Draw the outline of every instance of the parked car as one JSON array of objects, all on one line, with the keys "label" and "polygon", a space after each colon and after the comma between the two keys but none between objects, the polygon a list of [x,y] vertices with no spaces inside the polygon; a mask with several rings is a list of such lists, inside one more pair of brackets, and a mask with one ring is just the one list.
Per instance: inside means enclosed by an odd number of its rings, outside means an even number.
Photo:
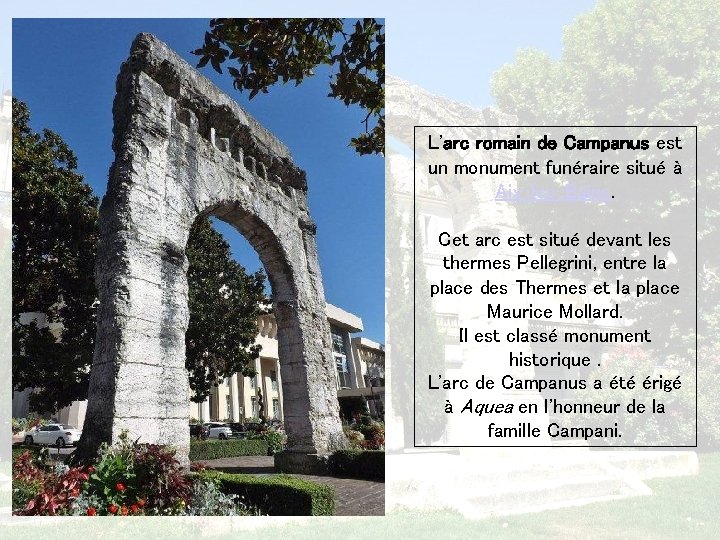
[{"label": "parked car", "polygon": [[244,438],[246,435],[246,428],[244,423],[238,422],[232,422],[228,424],[231,429],[233,437],[240,438]]},{"label": "parked car", "polygon": [[222,440],[230,438],[232,435],[232,431],[230,427],[225,423],[217,422],[210,422],[208,423],[202,424],[207,427],[209,431],[209,438],[214,439],[220,439]]},{"label": "parked car", "polygon": [[207,426],[199,424],[189,424],[190,432],[190,436],[193,437],[204,440],[209,438],[209,430]]},{"label": "parked car", "polygon": [[57,446],[63,447],[75,445],[81,437],[82,431],[74,427],[61,424],[48,424],[48,425],[37,427],[27,433],[24,440],[25,444],[37,444]]}]

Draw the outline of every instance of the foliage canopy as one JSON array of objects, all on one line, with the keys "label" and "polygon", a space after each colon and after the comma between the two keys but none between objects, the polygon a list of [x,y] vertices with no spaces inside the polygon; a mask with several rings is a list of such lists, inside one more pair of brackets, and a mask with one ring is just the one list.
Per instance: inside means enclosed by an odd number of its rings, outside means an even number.
[{"label": "foliage canopy", "polygon": [[282,18],[262,19],[212,19],[202,47],[192,52],[201,57],[197,67],[202,67],[209,63],[217,72],[222,73],[222,64],[231,61],[238,64],[226,67],[233,80],[233,85],[238,91],[249,90],[251,99],[259,93],[268,93],[270,87],[279,82],[301,84],[320,64],[333,67],[328,96],[341,100],[347,106],[356,105],[365,110],[364,131],[349,142],[359,154],[384,154],[384,111],[385,41],[384,26],[375,19],[367,18],[346,24],[343,19]]}]

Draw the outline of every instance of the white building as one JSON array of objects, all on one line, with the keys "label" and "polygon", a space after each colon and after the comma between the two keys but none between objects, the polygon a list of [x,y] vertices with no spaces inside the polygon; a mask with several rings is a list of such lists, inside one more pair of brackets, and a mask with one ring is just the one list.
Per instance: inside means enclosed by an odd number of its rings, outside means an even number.
[{"label": "white building", "polygon": [[[189,417],[203,421],[215,420],[240,421],[260,418],[260,399],[262,395],[263,418],[283,421],[283,406],[282,383],[279,366],[276,322],[272,313],[258,317],[258,335],[255,342],[263,347],[253,367],[257,373],[254,377],[244,377],[239,374],[233,374],[214,387],[208,399],[201,403],[189,402]],[[363,331],[362,319],[331,304],[327,304],[326,312],[331,329],[338,395],[342,408],[347,411],[362,405],[364,397],[372,413],[381,414],[384,410],[384,346],[363,337],[354,337],[350,335]],[[77,401],[59,411],[54,416],[59,422],[81,427],[85,420],[86,401]],[[23,417],[29,413],[28,399],[31,389],[13,393],[13,417]],[[34,318],[39,325],[43,324],[43,314],[24,314],[20,322],[26,324]]]}]

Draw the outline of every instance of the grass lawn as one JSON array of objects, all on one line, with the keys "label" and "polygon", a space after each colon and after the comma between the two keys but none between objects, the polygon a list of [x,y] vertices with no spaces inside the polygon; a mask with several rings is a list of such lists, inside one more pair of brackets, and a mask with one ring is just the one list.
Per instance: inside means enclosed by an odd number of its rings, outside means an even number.
[{"label": "grass lawn", "polygon": [[612,539],[623,538],[633,539],[678,538],[692,539],[699,538],[720,538],[720,453],[708,454],[699,454],[700,471],[698,476],[657,479],[645,482],[653,491],[653,495],[592,504],[583,506],[515,516],[509,516],[471,522],[453,514],[437,513],[418,519],[417,515],[402,517],[392,527],[423,538],[423,532],[430,529],[443,531],[434,538],[451,538],[471,534],[476,538],[529,538],[536,537]]},{"label": "grass lawn", "polygon": [[[256,530],[243,530],[242,537],[246,540],[288,540],[312,538],[405,538],[441,540],[450,539],[543,538],[594,539],[720,539],[720,453],[699,455],[700,471],[699,476],[659,479],[647,481],[654,495],[536,513],[472,521],[452,512],[398,512],[382,518],[358,518],[342,521],[313,518],[312,522],[285,524],[270,523],[269,527]],[[156,538],[178,540],[207,536],[207,521],[174,522],[170,530],[158,520],[133,519],[126,520],[127,526],[117,530],[115,525],[107,528],[107,538],[147,537],[148,527],[157,529]],[[57,538],[56,524],[33,528],[33,539]],[[90,520],[73,521],[73,532],[80,536],[86,527],[88,533],[97,531],[97,523]],[[220,519],[217,524],[226,524],[228,529],[213,538],[237,538],[238,531]],[[18,538],[27,538],[25,526],[15,529]]]}]

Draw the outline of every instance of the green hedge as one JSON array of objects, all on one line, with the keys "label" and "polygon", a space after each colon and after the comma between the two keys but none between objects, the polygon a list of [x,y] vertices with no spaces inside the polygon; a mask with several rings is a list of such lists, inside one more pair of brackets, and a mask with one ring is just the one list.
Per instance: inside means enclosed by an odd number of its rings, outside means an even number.
[{"label": "green hedge", "polygon": [[333,453],[330,457],[329,464],[330,472],[337,476],[361,479],[385,481],[385,452],[380,450],[341,450]]},{"label": "green hedge", "polygon": [[240,495],[246,504],[252,507],[256,507],[262,514],[282,516],[298,516],[305,515],[320,516],[333,515],[335,507],[334,496],[334,491],[332,487],[301,479],[289,475],[259,476],[213,472],[208,472],[201,475],[218,480],[222,493]]},{"label": "green hedge", "polygon": [[192,461],[244,456],[264,455],[268,455],[268,444],[263,440],[191,440],[189,458]]}]

